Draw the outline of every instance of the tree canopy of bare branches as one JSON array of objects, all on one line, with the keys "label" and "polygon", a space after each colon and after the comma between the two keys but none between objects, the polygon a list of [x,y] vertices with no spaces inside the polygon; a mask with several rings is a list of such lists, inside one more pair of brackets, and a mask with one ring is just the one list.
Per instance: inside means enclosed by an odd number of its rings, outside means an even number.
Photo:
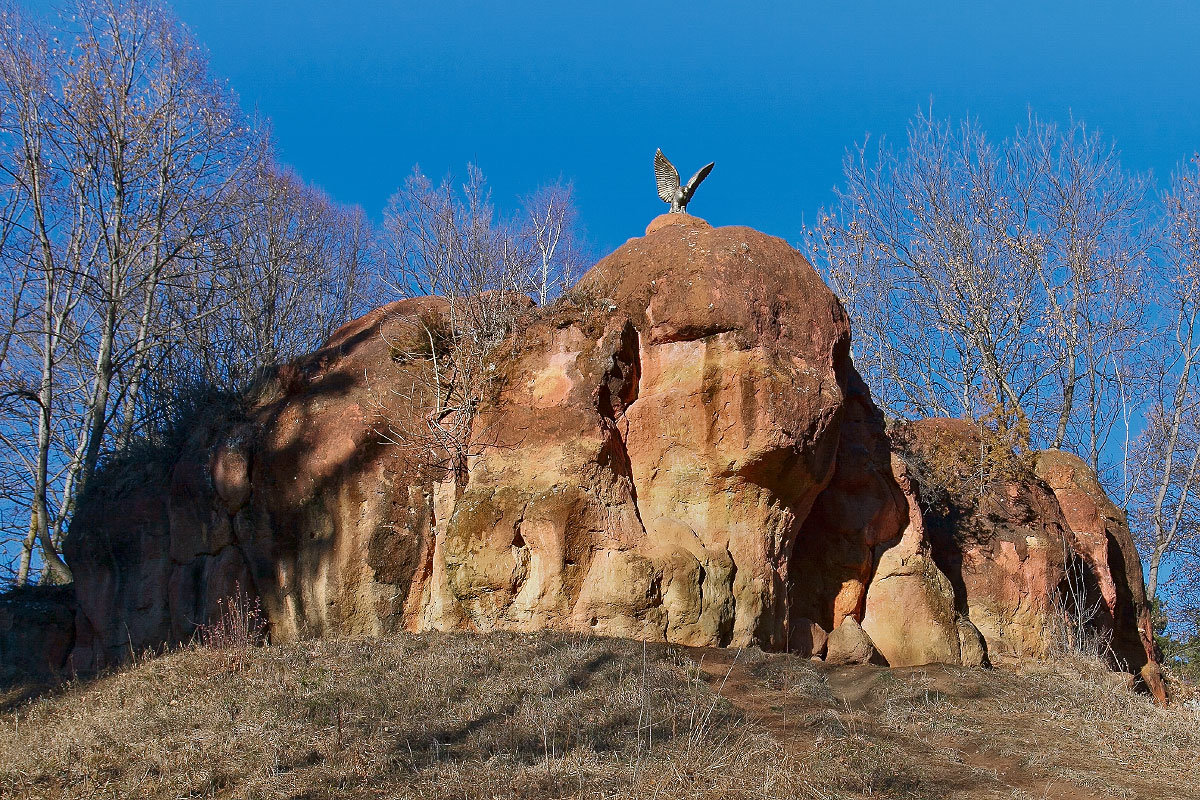
[{"label": "tree canopy of bare branches", "polygon": [[496,349],[512,335],[518,318],[534,301],[543,306],[571,284],[584,259],[571,186],[560,182],[542,187],[522,199],[520,213],[508,219],[498,216],[482,172],[471,164],[461,186],[449,175],[436,185],[417,168],[391,199],[386,210],[382,235],[387,281],[399,297],[437,296],[445,301],[394,323],[388,345],[408,366],[408,382],[379,398],[383,437],[409,455],[417,468],[452,474],[461,483],[467,458],[485,444],[486,436],[474,428],[474,412],[495,375]]},{"label": "tree canopy of bare branches", "polygon": [[355,302],[355,277],[372,235],[362,214],[336,209],[324,196],[273,164],[269,144],[240,110],[233,95],[209,72],[206,56],[190,34],[160,5],[136,0],[81,0],[63,12],[61,25],[49,26],[8,5],[0,7],[0,301],[3,305],[0,339],[0,475],[6,539],[21,541],[15,581],[29,581],[37,544],[46,578],[62,582],[71,577],[57,550],[76,502],[107,457],[171,418],[187,380],[212,386],[239,386],[266,363],[308,348],[349,315]]},{"label": "tree canopy of bare branches", "polygon": [[865,144],[848,151],[837,201],[808,233],[808,247],[848,308],[853,321],[855,361],[886,411],[894,416],[1011,417],[998,427],[1027,431],[1029,445],[1073,449],[1090,462],[1127,513],[1147,562],[1150,595],[1170,595],[1174,620],[1194,619],[1200,604],[1200,430],[1195,423],[1200,406],[1200,169],[1196,158],[1179,169],[1165,194],[1156,195],[1150,178],[1124,170],[1114,144],[1078,120],[1061,127],[1033,117],[1004,141],[991,140],[975,119],[952,124],[921,113],[910,124],[904,149]]},{"label": "tree canopy of bare branches", "polygon": [[1147,406],[1145,428],[1136,441],[1131,461],[1136,470],[1131,493],[1131,513],[1148,564],[1147,589],[1153,597],[1166,588],[1174,598],[1168,609],[1178,618],[1195,620],[1200,608],[1200,324],[1200,156],[1195,156],[1176,171],[1164,196],[1160,254],[1161,271],[1151,288],[1160,313],[1157,334],[1150,342],[1146,361]]},{"label": "tree canopy of bare branches", "polygon": [[855,320],[855,358],[886,409],[897,415],[982,416],[1000,405],[1029,426],[1034,440],[1058,447],[1069,445],[1085,452],[1097,467],[1114,423],[1112,396],[1129,380],[1143,313],[1142,276],[1148,266],[1147,238],[1141,235],[1147,190],[1144,180],[1123,170],[1113,145],[1079,122],[1062,128],[1033,117],[1007,141],[994,143],[973,119],[954,125],[921,113],[911,122],[905,149],[899,154],[884,143],[860,146],[847,155],[837,205],[823,213],[807,241]]}]

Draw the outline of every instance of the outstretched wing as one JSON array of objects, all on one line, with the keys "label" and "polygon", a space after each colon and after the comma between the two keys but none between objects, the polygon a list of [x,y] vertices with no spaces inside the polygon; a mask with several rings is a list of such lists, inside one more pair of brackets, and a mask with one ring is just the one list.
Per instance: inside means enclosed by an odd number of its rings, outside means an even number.
[{"label": "outstretched wing", "polygon": [[685,192],[686,197],[690,198],[693,194],[699,185],[708,175],[713,169],[715,162],[711,162],[703,167],[688,181]]},{"label": "outstretched wing", "polygon": [[658,193],[661,200],[667,203],[672,203],[676,192],[680,186],[680,180],[677,170],[659,149],[656,153],[654,162]]}]

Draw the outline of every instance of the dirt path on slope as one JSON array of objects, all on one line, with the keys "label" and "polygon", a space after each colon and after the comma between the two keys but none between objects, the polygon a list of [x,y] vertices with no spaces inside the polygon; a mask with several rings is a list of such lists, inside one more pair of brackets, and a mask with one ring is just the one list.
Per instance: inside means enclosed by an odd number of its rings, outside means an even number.
[{"label": "dirt path on slope", "polygon": [[[956,682],[957,678],[940,665],[895,670],[867,665],[832,667],[817,663],[809,665],[823,679],[831,697],[812,696],[807,692],[787,691],[772,685],[763,673],[771,673],[772,660],[789,659],[794,665],[798,658],[779,655],[751,655],[732,649],[688,648],[709,685],[748,719],[760,724],[789,752],[801,758],[812,755],[817,737],[838,733],[899,748],[921,786],[931,792],[926,796],[975,800],[1006,798],[1050,800],[1102,800],[1129,795],[1117,786],[1115,795],[1100,794],[1059,777],[1040,774],[1024,765],[1027,760],[1037,761],[1037,753],[994,752],[983,743],[987,735],[957,735],[952,724],[947,725],[948,733],[931,733],[925,730],[905,730],[902,724],[887,725],[882,717],[889,713],[886,686],[902,683],[916,676],[935,685]],[[1021,724],[998,713],[995,725]]]}]

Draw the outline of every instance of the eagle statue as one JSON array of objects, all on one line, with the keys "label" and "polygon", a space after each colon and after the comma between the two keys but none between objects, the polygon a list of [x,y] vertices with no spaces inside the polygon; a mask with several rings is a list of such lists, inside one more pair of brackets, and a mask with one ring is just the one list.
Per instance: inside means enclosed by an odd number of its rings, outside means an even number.
[{"label": "eagle statue", "polygon": [[678,172],[674,166],[664,155],[659,148],[655,155],[655,172],[659,197],[671,206],[670,213],[683,213],[699,185],[713,169],[715,162],[711,162],[699,170],[685,185],[681,186]]}]

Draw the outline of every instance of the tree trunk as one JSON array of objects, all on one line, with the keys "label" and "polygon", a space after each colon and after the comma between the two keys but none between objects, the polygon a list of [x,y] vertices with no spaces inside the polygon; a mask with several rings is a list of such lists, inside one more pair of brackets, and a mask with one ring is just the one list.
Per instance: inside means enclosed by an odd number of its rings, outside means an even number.
[{"label": "tree trunk", "polygon": [[112,354],[114,343],[116,319],[116,301],[110,299],[106,314],[94,377],[95,382],[91,406],[88,412],[88,442],[83,461],[76,491],[82,493],[94,474],[98,461],[108,421],[107,410],[112,374]]},{"label": "tree trunk", "polygon": [[1071,360],[1071,364],[1063,390],[1063,404],[1060,412],[1055,436],[1052,443],[1052,448],[1061,449],[1064,443],[1072,410],[1077,378],[1074,362],[1073,347],[1068,356]]},{"label": "tree trunk", "polygon": [[43,556],[45,575],[55,583],[69,583],[72,579],[71,571],[59,554],[52,539],[48,523],[49,511],[47,494],[49,453],[51,443],[50,412],[53,392],[52,375],[53,362],[50,338],[54,335],[48,330],[46,349],[43,358],[43,375],[41,384],[38,426],[38,451],[35,472],[34,501],[31,511],[31,528],[36,529]]},{"label": "tree trunk", "polygon": [[1161,547],[1155,547],[1150,558],[1146,588],[1147,598],[1151,603],[1155,600],[1158,586],[1158,578],[1162,556],[1164,551]]},{"label": "tree trunk", "polygon": [[21,588],[28,584],[33,549],[36,542],[38,530],[36,510],[31,510],[29,533],[22,542],[22,548],[20,556],[16,585]]}]

